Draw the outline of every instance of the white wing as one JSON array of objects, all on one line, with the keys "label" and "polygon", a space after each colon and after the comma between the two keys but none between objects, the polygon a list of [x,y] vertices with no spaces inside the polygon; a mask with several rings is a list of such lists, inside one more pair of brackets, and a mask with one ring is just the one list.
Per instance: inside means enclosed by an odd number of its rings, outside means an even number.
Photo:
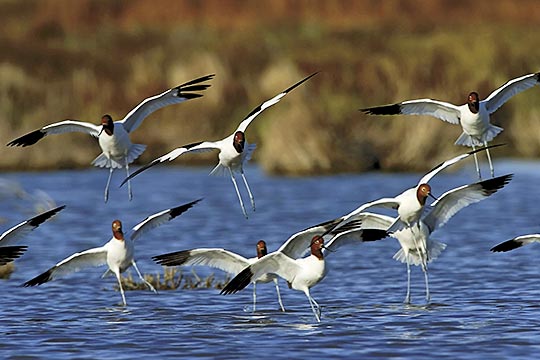
[{"label": "white wing", "polygon": [[381,106],[362,109],[360,110],[371,115],[396,115],[400,114],[409,115],[428,115],[453,124],[459,124],[461,111],[458,106],[445,102],[429,99],[419,99],[417,100],[410,100],[395,104]]},{"label": "white wing", "polygon": [[126,182],[139,174],[144,171],[154,166],[167,161],[172,161],[183,154],[189,152],[200,152],[209,151],[215,149],[220,149],[219,145],[214,142],[209,142],[205,141],[186,145],[175,149],[168,153],[154,160],[148,164],[136,170],[123,180],[120,186],[123,186]]},{"label": "white wing", "polygon": [[504,252],[518,248],[522,246],[536,242],[540,242],[540,234],[531,234],[527,235],[519,236],[510,240],[501,243],[497,245],[490,249],[491,251],[496,252]]},{"label": "white wing", "polygon": [[266,101],[254,109],[249,113],[245,119],[241,122],[236,131],[240,131],[245,132],[248,126],[259,114],[267,108],[278,103],[288,93],[318,73],[314,73],[293,85],[287,89],[280,93],[274,97]]},{"label": "white wing", "polygon": [[434,209],[426,214],[422,220],[427,225],[431,232],[445,224],[453,216],[459,211],[469,205],[485,199],[505,186],[512,179],[513,174],[501,176],[459,187],[451,190],[445,193],[436,201],[430,206]]},{"label": "white wing", "polygon": [[7,146],[21,146],[23,147],[35,144],[37,142],[47,135],[67,133],[70,132],[82,132],[98,138],[102,126],[90,123],[72,120],[65,120],[60,122],[51,124],[22,136],[8,143]]},{"label": "white wing", "polygon": [[225,271],[231,274],[236,275],[251,263],[249,260],[235,253],[219,248],[200,248],[198,249],[194,249],[175,252],[154,256],[152,259],[161,265],[168,266],[184,266],[193,265],[207,266]]},{"label": "white wing", "polygon": [[479,148],[463,154],[457,156],[451,159],[447,160],[440,164],[436,166],[420,179],[417,185],[428,183],[430,179],[434,177],[438,173],[448,167],[476,153],[487,149],[504,145],[505,144],[495,144],[497,145],[492,145],[485,147]]},{"label": "white wing", "polygon": [[292,282],[301,269],[297,262],[284,254],[280,252],[274,252],[261,258],[257,261],[244,269],[235,277],[222,289],[221,294],[231,294],[243,289],[253,281],[265,274],[270,273],[276,274],[289,282]]},{"label": "white wing", "polygon": [[494,91],[483,101],[489,113],[493,113],[501,106],[513,96],[536,85],[538,85],[540,80],[540,73],[536,73],[534,74],[529,74],[509,81]]},{"label": "white wing", "polygon": [[48,270],[23,284],[26,287],[39,285],[65,275],[82,270],[84,268],[101,266],[107,264],[107,251],[106,246],[91,249],[78,253],[76,253],[58,263]]},{"label": "white wing", "polygon": [[184,204],[177,207],[171,208],[154,214],[149,216],[139,223],[132,228],[133,232],[129,238],[134,241],[144,234],[153,229],[175,218],[185,212],[203,199],[199,199],[188,203]]},{"label": "white wing", "polygon": [[144,100],[127,114],[123,119],[119,121],[124,127],[127,132],[131,132],[138,128],[144,119],[153,112],[159,109],[169,105],[181,103],[190,99],[201,97],[204,95],[191,92],[196,91],[202,91],[211,86],[208,84],[201,84],[199,83],[211,80],[214,76],[214,74],[210,74],[190,81],[157,95],[148,98]]},{"label": "white wing", "polygon": [[5,246],[13,244],[20,239],[38,227],[57,213],[65,208],[65,205],[58,207],[53,209],[42,213],[23,222],[5,231],[0,237],[0,246]]}]

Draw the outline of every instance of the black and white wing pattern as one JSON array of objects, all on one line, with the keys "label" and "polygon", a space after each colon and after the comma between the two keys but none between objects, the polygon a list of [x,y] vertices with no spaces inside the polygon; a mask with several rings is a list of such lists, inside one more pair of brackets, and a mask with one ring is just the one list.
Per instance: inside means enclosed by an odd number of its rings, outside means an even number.
[{"label": "black and white wing pattern", "polygon": [[149,231],[177,217],[187,211],[202,199],[200,199],[172,208],[165,210],[159,212],[149,216],[139,223],[132,228],[132,233],[130,237],[133,241]]},{"label": "black and white wing pattern", "polygon": [[250,265],[250,260],[242,256],[227,250],[220,248],[200,248],[196,249],[192,249],[174,252],[151,257],[157,263],[164,266],[194,266],[198,265],[203,266],[207,266],[219,269],[231,274],[236,275],[246,267]]},{"label": "black and white wing pattern", "polygon": [[27,250],[27,246],[7,246],[5,247],[0,247],[0,266],[4,265],[18,258]]},{"label": "black and white wing pattern", "polygon": [[250,112],[242,122],[238,125],[237,131],[245,132],[250,123],[263,111],[271,106],[276,104],[291,91],[317,74],[318,73],[314,73],[288,88],[272,98],[264,102]]},{"label": "black and white wing pattern", "polygon": [[3,232],[0,236],[0,246],[7,246],[13,244],[18,240],[25,236],[32,231],[38,227],[43,223],[48,220],[66,207],[63,205],[47,211],[37,215],[20,223],[9,229]]},{"label": "black and white wing pattern", "polygon": [[493,113],[508,100],[515,95],[532,87],[539,84],[540,80],[540,73],[536,73],[525,75],[509,81],[491,93],[486,99],[482,101],[485,105],[489,113]]},{"label": "black and white wing pattern", "polygon": [[453,124],[459,124],[461,113],[459,106],[446,102],[429,99],[417,99],[394,104],[360,109],[363,112],[370,115],[397,115],[401,114],[406,115],[428,115]]},{"label": "black and white wing pattern", "polygon": [[144,119],[153,112],[159,109],[169,105],[181,103],[185,101],[204,96],[194,91],[203,91],[212,85],[201,83],[211,80],[214,76],[214,74],[210,74],[190,81],[159,94],[148,98],[144,100],[127,114],[123,119],[119,121],[124,127],[127,132],[131,132],[138,128]]},{"label": "black and white wing pattern", "polygon": [[105,265],[107,262],[107,250],[106,245],[104,246],[90,249],[82,252],[76,253],[61,261],[48,270],[23,284],[24,287],[40,285],[55,279],[81,270],[90,267],[95,267]]},{"label": "black and white wing pattern", "polygon": [[535,242],[540,242],[540,234],[531,234],[527,235],[522,235],[498,244],[490,249],[493,252],[504,252],[516,249],[525,245],[531,244]]},{"label": "black and white wing pattern", "polygon": [[102,127],[101,125],[96,125],[91,123],[74,120],[65,120],[63,121],[51,124],[39,129],[26,134],[16,139],[9,142],[6,146],[21,146],[23,147],[35,144],[44,137],[49,135],[60,134],[71,132],[80,132],[88,134],[94,137],[98,137]]},{"label": "black and white wing pattern", "polygon": [[450,190],[445,193],[436,201],[431,206],[432,210],[427,213],[422,220],[427,225],[431,232],[441,227],[453,216],[462,209],[472,204],[485,199],[501,189],[511,181],[513,174],[505,175],[463,186]]}]

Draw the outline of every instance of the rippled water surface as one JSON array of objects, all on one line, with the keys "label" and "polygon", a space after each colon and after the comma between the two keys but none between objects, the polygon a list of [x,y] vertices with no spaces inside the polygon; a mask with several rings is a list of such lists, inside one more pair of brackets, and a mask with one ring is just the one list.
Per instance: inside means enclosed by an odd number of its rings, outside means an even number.
[{"label": "rippled water surface", "polygon": [[[323,308],[322,323],[316,323],[304,294],[288,289],[284,282],[280,282],[286,313],[280,312],[272,284],[258,285],[258,312],[251,313],[251,288],[231,296],[221,296],[218,289],[160,291],[158,295],[148,291],[127,291],[127,308],[119,307],[120,295],[115,289],[115,277],[101,278],[104,268],[91,269],[33,288],[23,288],[19,286],[74,252],[101,245],[110,239],[110,221],[119,217],[127,230],[152,213],[202,197],[202,202],[175,220],[149,233],[136,243],[136,258],[142,273],[157,273],[163,270],[149,258],[162,253],[196,247],[223,247],[249,257],[255,255],[255,241],[264,238],[273,251],[292,233],[314,224],[340,216],[364,202],[385,196],[392,196],[415,184],[421,174],[372,174],[301,178],[268,177],[254,166],[245,170],[258,206],[247,221],[242,217],[230,179],[209,177],[207,168],[155,168],[134,179],[134,201],[128,202],[126,188],[116,188],[122,177],[116,173],[109,203],[103,204],[103,188],[108,173],[99,170],[4,174],[0,213],[4,230],[30,215],[35,202],[15,196],[13,187],[16,182],[27,192],[43,191],[66,208],[55,220],[43,225],[23,241],[30,249],[16,264],[16,269],[9,280],[0,281],[2,299],[0,309],[0,353],[2,358],[110,359],[129,359],[145,357],[242,358],[412,358],[476,359],[533,358],[540,353],[540,246],[530,246],[501,254],[488,252],[492,245],[522,234],[540,232],[540,163],[497,162],[497,174],[515,173],[515,178],[503,191],[482,202],[464,209],[432,237],[449,245],[440,257],[430,265],[431,304],[425,305],[423,275],[419,268],[413,268],[413,305],[404,306],[406,267],[391,258],[400,247],[393,239],[343,248],[327,258],[328,276],[312,290],[312,294]],[[468,167],[456,173],[442,174],[431,182],[436,196],[451,188],[474,181],[474,169]],[[201,275],[215,273],[217,280],[226,278],[222,272],[196,268]]]}]

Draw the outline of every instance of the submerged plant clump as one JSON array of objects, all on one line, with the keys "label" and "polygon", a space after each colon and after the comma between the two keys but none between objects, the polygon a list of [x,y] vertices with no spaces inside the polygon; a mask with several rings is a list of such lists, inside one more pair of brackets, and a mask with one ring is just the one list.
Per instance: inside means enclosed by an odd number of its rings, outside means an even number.
[{"label": "submerged plant clump", "polygon": [[[191,274],[186,274],[180,269],[176,267],[163,267],[163,273],[149,274],[143,274],[144,279],[150,283],[157,290],[167,290],[186,289],[190,290],[199,289],[211,289],[209,288],[221,289],[226,285],[231,278],[227,275],[223,280],[216,280],[213,273],[205,278],[200,278],[192,268]],[[132,290],[147,290],[148,288],[146,284],[135,278],[134,278],[131,273],[121,279],[123,288],[127,291]]]}]

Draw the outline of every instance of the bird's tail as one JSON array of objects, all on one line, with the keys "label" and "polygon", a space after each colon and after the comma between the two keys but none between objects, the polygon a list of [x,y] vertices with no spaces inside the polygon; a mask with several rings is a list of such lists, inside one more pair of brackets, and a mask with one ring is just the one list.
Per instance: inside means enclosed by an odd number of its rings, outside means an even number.
[{"label": "bird's tail", "polygon": [[481,138],[476,138],[469,135],[464,132],[460,135],[458,139],[456,140],[455,145],[460,145],[469,147],[476,146],[483,146],[484,142],[489,142],[495,138],[499,133],[503,131],[503,128],[490,124],[488,129]]},{"label": "bird's tail", "polygon": [[[429,248],[428,257],[427,261],[428,263],[438,258],[440,254],[444,251],[447,245],[439,241],[430,239],[429,242]],[[423,264],[422,255],[418,251],[409,251],[409,264],[418,266]],[[392,258],[403,263],[407,263],[407,257],[403,249],[400,249]]]},{"label": "bird's tail", "polygon": [[[125,163],[123,161],[119,162],[114,159],[110,159],[103,153],[102,153],[94,159],[91,164],[97,167],[118,169],[125,167]],[[128,163],[132,163],[136,159],[145,151],[147,145],[139,144],[132,144],[129,150],[128,155]]]}]

